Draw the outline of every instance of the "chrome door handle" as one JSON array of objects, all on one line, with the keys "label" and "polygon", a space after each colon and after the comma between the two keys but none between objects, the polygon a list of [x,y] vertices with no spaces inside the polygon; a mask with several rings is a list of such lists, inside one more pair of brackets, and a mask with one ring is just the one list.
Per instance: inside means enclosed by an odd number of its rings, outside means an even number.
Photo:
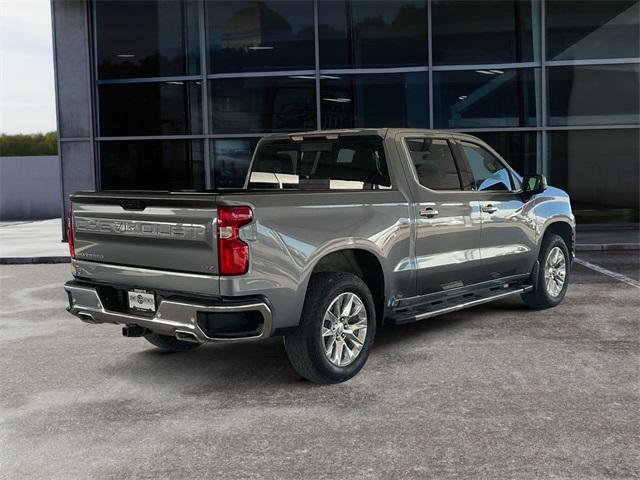
[{"label": "chrome door handle", "polygon": [[491,214],[495,213],[498,209],[492,205],[490,203],[489,205],[483,206],[482,209],[483,212]]},{"label": "chrome door handle", "polygon": [[431,218],[435,217],[440,213],[436,210],[431,208],[427,208],[419,211],[419,215],[422,217]]}]

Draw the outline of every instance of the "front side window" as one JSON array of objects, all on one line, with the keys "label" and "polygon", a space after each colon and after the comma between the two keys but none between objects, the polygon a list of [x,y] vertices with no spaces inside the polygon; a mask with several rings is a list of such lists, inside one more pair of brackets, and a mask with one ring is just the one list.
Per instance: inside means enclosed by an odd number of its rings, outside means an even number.
[{"label": "front side window", "polygon": [[461,184],[459,175],[451,150],[447,141],[443,139],[420,138],[406,139],[406,144],[420,184],[432,190],[461,190]]},{"label": "front side window", "polygon": [[382,140],[376,137],[360,137],[362,138],[342,139],[334,141],[295,142],[290,140],[279,140],[262,143],[257,150],[249,179],[249,189],[266,189],[363,190],[387,189],[391,187]]},{"label": "front side window", "polygon": [[468,162],[474,178],[474,185],[476,190],[481,191],[512,191],[512,185],[510,173],[500,160],[484,148],[474,144],[462,142],[461,145]]}]

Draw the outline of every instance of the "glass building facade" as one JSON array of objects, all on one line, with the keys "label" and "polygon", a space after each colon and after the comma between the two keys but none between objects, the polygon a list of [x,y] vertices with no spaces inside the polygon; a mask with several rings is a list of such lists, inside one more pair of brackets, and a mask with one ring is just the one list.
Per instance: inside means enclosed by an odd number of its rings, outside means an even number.
[{"label": "glass building facade", "polygon": [[241,187],[256,140],[267,133],[355,127],[412,127],[465,131],[488,142],[521,173],[545,172],[551,184],[568,190],[581,221],[638,221],[640,106],[640,2],[623,0],[405,1],[147,1],[103,1],[88,3],[91,75],[96,187],[100,189],[220,189]]}]

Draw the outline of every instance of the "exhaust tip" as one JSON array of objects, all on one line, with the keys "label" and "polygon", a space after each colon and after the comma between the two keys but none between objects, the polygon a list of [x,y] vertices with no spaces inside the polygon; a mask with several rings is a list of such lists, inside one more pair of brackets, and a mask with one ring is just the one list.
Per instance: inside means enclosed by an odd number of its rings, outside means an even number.
[{"label": "exhaust tip", "polygon": [[190,332],[182,331],[175,331],[175,336],[177,340],[200,344],[201,342],[194,333]]},{"label": "exhaust tip", "polygon": [[79,312],[76,314],[78,318],[84,322],[93,324],[97,323],[93,316],[89,313],[85,312]]}]

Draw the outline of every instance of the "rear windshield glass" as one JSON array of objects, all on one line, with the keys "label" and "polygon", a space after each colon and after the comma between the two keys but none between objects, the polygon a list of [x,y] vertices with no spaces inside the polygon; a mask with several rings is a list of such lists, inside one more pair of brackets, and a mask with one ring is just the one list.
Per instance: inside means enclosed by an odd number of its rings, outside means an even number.
[{"label": "rear windshield glass", "polygon": [[256,152],[249,179],[248,189],[280,189],[361,190],[390,189],[391,185],[382,140],[378,137],[352,137],[335,140],[294,142],[289,140],[266,141],[260,144]]}]

